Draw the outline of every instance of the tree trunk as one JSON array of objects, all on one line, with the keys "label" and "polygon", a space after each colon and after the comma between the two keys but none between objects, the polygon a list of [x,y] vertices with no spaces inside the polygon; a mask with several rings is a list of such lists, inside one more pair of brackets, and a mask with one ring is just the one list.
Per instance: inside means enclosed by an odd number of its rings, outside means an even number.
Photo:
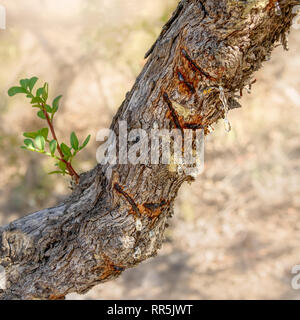
[{"label": "tree trunk", "polygon": [[[172,216],[174,199],[183,181],[192,181],[193,177],[185,166],[153,165],[117,164],[113,166],[99,164],[92,171],[80,175],[80,183],[75,188],[71,196],[60,205],[34,213],[0,228],[0,263],[6,270],[6,289],[0,293],[1,299],[59,299],[72,292],[84,293],[97,284],[117,278],[124,270],[135,266],[144,260],[155,255],[161,246],[168,219]],[[126,120],[130,129],[141,128],[149,130],[155,126],[166,129],[175,128],[180,130],[202,128],[207,135],[211,124],[226,116],[228,110],[239,106],[236,97],[244,87],[251,84],[251,77],[269,57],[277,41],[281,40],[285,44],[285,38],[293,19],[292,7],[299,2],[295,0],[280,0],[281,15],[276,0],[182,0],[156,42],[146,55],[149,59],[113,120],[111,127],[118,136],[120,120]]]}]

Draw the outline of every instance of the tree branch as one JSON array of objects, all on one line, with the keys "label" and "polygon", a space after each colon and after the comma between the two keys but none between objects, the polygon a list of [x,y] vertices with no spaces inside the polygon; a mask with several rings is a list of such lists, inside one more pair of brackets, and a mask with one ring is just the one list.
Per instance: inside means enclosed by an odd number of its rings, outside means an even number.
[{"label": "tree branch", "polygon": [[[0,228],[0,264],[6,268],[7,288],[0,293],[1,299],[59,299],[72,292],[85,293],[96,284],[117,278],[126,268],[134,267],[142,261],[155,255],[161,246],[168,219],[172,216],[174,200],[182,183],[194,179],[184,170],[171,171],[168,165],[99,165],[92,170],[80,176],[80,182],[70,197],[58,206],[34,213]],[[282,14],[276,15],[274,0],[267,0],[182,0],[177,10],[148,54],[149,58],[136,82],[112,121],[111,129],[118,134],[118,120],[126,120],[130,129],[136,128],[151,129],[155,123],[161,128],[187,128],[195,126],[208,132],[208,126],[225,117],[226,113],[220,94],[229,102],[228,110],[239,105],[235,97],[243,88],[251,83],[251,77],[269,57],[276,43],[290,28],[293,16],[292,9],[299,2],[294,0],[279,1]],[[172,113],[169,108],[178,104],[182,107]],[[112,171],[109,177],[106,173],[108,168]]]}]

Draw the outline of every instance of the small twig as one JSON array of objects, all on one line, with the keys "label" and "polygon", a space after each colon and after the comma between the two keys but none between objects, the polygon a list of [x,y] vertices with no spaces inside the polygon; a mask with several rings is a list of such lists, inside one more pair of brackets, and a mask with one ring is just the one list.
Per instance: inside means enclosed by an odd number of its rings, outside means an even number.
[{"label": "small twig", "polygon": [[68,173],[75,181],[77,185],[79,181],[79,176],[73,167],[72,168],[71,162],[69,162],[64,159],[64,155],[61,149],[56,135],[55,130],[47,112],[44,104],[41,104],[42,109],[43,113],[44,114],[49,127],[53,138],[57,143],[57,149],[59,153],[61,158],[60,160],[65,163],[68,170]]}]

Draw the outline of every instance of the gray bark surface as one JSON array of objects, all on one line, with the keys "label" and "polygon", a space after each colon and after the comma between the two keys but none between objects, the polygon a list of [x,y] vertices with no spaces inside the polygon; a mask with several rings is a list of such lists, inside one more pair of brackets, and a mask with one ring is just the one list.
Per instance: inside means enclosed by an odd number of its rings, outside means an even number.
[{"label": "gray bark surface", "polygon": [[[168,165],[150,165],[116,165],[111,168],[111,177],[106,176],[108,165],[98,165],[92,171],[80,175],[80,182],[68,199],[55,207],[36,212],[0,228],[0,264],[6,269],[7,289],[0,291],[0,299],[59,299],[72,292],[84,293],[97,284],[117,278],[124,271],[155,255],[162,244],[165,229],[173,212],[173,204],[180,186],[186,181],[192,181],[193,177],[186,173],[184,167],[172,171]],[[207,135],[209,126],[225,116],[226,111],[220,97],[220,87],[222,87],[230,109],[240,107],[236,97],[244,87],[250,85],[252,75],[268,59],[277,42],[285,40],[293,18],[292,7],[300,2],[293,0],[280,0],[281,15],[275,13],[275,1],[270,0],[182,0],[169,22],[164,27],[158,39],[146,55],[148,59],[141,73],[112,121],[111,128],[118,133],[118,120],[126,120],[130,129],[136,128],[151,129],[156,122],[159,128],[171,129],[203,128]]]}]

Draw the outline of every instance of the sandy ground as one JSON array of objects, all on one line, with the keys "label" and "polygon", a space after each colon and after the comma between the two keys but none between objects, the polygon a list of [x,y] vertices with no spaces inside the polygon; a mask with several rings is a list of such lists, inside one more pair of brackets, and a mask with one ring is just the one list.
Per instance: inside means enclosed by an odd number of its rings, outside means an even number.
[{"label": "sandy ground", "polygon": [[[300,30],[293,30],[290,36],[290,51],[285,53],[280,45],[261,71],[255,75],[257,81],[250,95],[244,94],[242,101],[243,108],[230,112],[231,132],[226,134],[222,121],[217,124],[213,133],[206,138],[205,170],[195,183],[183,186],[176,201],[175,215],[167,232],[165,243],[158,256],[123,274],[118,280],[97,286],[84,296],[73,294],[67,297],[74,299],[300,299],[300,291],[291,289],[292,267],[300,263],[300,128],[299,124],[300,116]],[[28,154],[19,148],[22,143],[22,132],[37,128],[41,125],[25,102],[20,98],[8,99],[5,92],[23,76],[36,75],[49,82],[53,95],[64,94],[63,103],[56,125],[60,138],[67,137],[74,128],[81,137],[92,134],[93,141],[75,164],[82,172],[96,165],[95,153],[97,146],[95,136],[98,130],[107,126],[144,63],[143,55],[150,46],[175,5],[176,1],[142,0],[92,0],[84,1],[16,0],[2,1],[7,10],[7,31],[0,31],[0,53],[1,63],[0,86],[0,146],[2,151],[0,155],[0,223],[4,224],[18,217],[56,203],[68,193],[68,180],[47,175],[53,168],[51,163],[35,154]]]}]

